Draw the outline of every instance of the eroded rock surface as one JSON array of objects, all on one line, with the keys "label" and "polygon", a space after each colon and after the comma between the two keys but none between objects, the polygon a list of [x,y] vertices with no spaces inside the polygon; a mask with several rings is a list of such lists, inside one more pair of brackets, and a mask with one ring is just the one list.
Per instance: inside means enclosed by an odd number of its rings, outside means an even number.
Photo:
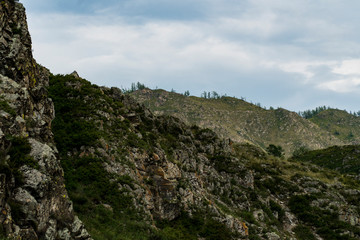
[{"label": "eroded rock surface", "polygon": [[[2,103],[0,111],[0,158],[1,170],[12,169],[0,175],[0,222],[6,236],[24,239],[91,239],[89,235],[78,218],[74,216],[72,206],[64,186],[63,172],[57,155],[57,151],[53,143],[53,135],[51,131],[51,122],[54,117],[54,107],[52,101],[48,98],[47,91],[49,73],[48,70],[38,65],[32,56],[31,39],[28,31],[24,6],[9,0],[0,1],[0,99]],[[14,137],[25,139],[31,148],[29,156],[33,158],[36,164],[29,166],[25,164],[19,164],[15,173],[12,162],[20,159],[11,158],[8,154],[12,146],[12,141]],[[16,173],[22,177],[15,177]]]}]

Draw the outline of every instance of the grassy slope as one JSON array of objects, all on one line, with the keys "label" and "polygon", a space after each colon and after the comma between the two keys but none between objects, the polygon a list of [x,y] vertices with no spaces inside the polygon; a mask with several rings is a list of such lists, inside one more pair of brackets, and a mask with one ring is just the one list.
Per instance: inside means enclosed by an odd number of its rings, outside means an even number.
[{"label": "grassy slope", "polygon": [[305,162],[310,162],[323,167],[339,171],[340,173],[356,174],[360,176],[360,145],[349,145],[347,146],[335,146],[325,149],[309,151],[299,156],[293,157],[293,161],[294,160]]},{"label": "grassy slope", "polygon": [[239,99],[229,97],[225,97],[220,99],[207,99],[195,97],[186,97],[180,94],[170,93],[163,90],[150,90],[146,89],[141,91],[137,91],[131,94],[138,100],[143,103],[157,114],[169,114],[177,117],[190,124],[194,124],[212,129],[223,137],[229,137],[233,140],[239,142],[248,142],[253,143],[264,149],[270,144],[280,145],[284,148],[287,155],[290,155],[294,150],[300,146],[304,146],[310,149],[317,149],[343,143],[337,137],[320,128],[315,124],[307,120],[302,118],[295,113],[283,109],[267,110]]},{"label": "grassy slope", "polygon": [[345,111],[336,109],[329,109],[324,111],[323,111],[311,118],[309,120],[316,124],[321,128],[329,132],[335,136],[348,144],[360,144],[360,117],[355,116],[350,114]]}]

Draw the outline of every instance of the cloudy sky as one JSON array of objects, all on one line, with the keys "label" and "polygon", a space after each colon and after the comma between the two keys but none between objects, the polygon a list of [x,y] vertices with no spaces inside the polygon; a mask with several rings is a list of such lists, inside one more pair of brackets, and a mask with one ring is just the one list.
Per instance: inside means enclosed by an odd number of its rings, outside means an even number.
[{"label": "cloudy sky", "polygon": [[129,87],[132,82],[140,82],[152,88],[174,89],[178,92],[190,91],[191,95],[199,96],[203,91],[216,91],[220,94],[245,98],[250,101],[258,102],[268,107],[282,107],[295,111],[310,109],[323,105],[354,111],[360,110],[360,1],[353,0],[180,0],[40,0],[21,0],[27,10],[29,28],[32,36],[34,55],[38,62],[47,67],[54,73],[71,73],[74,69],[83,77],[95,84],[108,86]]}]

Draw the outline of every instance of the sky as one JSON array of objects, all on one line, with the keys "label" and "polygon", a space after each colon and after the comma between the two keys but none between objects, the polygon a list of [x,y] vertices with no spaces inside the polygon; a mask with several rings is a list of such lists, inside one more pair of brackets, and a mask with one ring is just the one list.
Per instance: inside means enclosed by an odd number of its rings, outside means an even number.
[{"label": "sky", "polygon": [[281,107],[294,111],[302,111],[324,105],[350,111],[360,111],[360,13],[360,1],[356,0],[181,0],[28,0],[21,0],[27,11],[28,23],[33,43],[33,53],[38,63],[50,69],[52,73],[68,74],[76,70],[80,76],[100,86],[129,88],[133,82],[140,82],[151,88],[172,89],[181,94],[189,89],[191,95],[199,96],[204,91],[211,91],[248,100],[266,107]]}]

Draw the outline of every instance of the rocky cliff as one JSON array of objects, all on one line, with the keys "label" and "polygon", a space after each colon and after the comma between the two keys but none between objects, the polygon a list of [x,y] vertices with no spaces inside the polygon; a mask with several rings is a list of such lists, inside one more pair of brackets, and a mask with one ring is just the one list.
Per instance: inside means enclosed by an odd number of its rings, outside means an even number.
[{"label": "rocky cliff", "polygon": [[54,107],[52,101],[48,97],[46,88],[49,83],[49,74],[48,70],[38,65],[32,56],[31,39],[27,27],[25,10],[22,4],[9,0],[1,0],[0,5],[0,171],[0,234],[10,238],[23,239],[90,239],[80,220],[74,215],[71,203],[64,186],[63,171],[61,167],[53,141],[53,135],[51,131],[51,122],[54,117]]}]

